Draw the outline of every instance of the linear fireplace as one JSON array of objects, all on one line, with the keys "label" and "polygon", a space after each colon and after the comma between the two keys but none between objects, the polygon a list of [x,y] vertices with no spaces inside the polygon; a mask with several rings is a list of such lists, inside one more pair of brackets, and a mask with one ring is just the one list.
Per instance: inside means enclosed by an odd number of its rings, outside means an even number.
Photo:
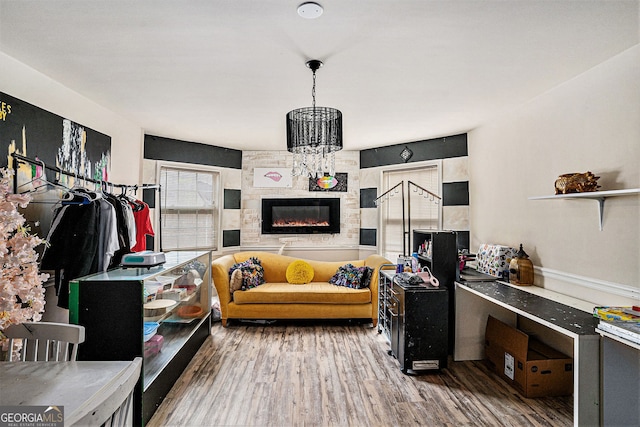
[{"label": "linear fireplace", "polygon": [[262,234],[314,234],[318,233],[335,234],[340,233],[340,198],[280,198],[276,199],[262,199]]}]

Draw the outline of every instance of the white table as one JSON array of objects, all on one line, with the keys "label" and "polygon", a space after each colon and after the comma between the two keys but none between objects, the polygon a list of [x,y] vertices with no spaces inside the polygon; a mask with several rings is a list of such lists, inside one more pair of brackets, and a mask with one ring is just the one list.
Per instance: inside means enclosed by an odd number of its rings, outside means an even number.
[{"label": "white table", "polygon": [[[83,424],[88,421],[85,417],[96,409],[119,405],[122,400],[123,393],[130,392],[120,387],[137,372],[136,381],[139,377],[141,358],[132,361],[83,361],[61,362],[0,362],[0,406],[64,406],[64,426],[75,424],[84,417]],[[111,398],[113,405],[108,404]]]},{"label": "white table", "polygon": [[640,425],[640,373],[640,344],[631,341],[612,333],[598,329],[598,333],[602,336],[601,356],[602,360],[602,415],[603,425],[609,426],[620,425],[626,425],[633,426]]},{"label": "white table", "polygon": [[487,316],[491,315],[508,324],[516,327],[519,317],[524,318],[550,329],[572,340],[572,356],[574,360],[574,425],[598,425],[600,420],[600,337],[595,328],[598,322],[586,309],[585,302],[533,286],[527,287],[520,287],[497,281],[492,282],[472,282],[456,283],[455,293],[456,305],[456,323],[454,353],[454,360],[480,360],[484,358],[484,338]]}]

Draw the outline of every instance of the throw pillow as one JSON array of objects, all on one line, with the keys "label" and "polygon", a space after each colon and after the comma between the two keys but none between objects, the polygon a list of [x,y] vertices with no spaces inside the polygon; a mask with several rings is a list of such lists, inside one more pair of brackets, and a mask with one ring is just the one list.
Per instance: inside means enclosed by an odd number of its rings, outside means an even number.
[{"label": "throw pillow", "polygon": [[237,290],[241,290],[242,286],[243,279],[242,272],[240,269],[235,269],[234,271],[233,269],[230,279],[230,291],[232,295]]},{"label": "throw pillow", "polygon": [[291,263],[287,268],[286,273],[286,278],[288,283],[293,284],[306,284],[311,282],[314,276],[314,270],[310,264],[302,260],[296,260]]},{"label": "throw pillow", "polygon": [[264,278],[264,270],[259,259],[256,257],[252,257],[243,262],[234,264],[229,271],[230,277],[234,272],[236,270],[240,270],[242,275],[242,283],[241,290],[245,290],[253,288],[265,283]]},{"label": "throw pillow", "polygon": [[351,264],[346,264],[346,265],[339,267],[336,273],[328,282],[338,286],[344,286],[350,288],[361,289],[369,286],[373,270],[369,267],[356,267]]}]

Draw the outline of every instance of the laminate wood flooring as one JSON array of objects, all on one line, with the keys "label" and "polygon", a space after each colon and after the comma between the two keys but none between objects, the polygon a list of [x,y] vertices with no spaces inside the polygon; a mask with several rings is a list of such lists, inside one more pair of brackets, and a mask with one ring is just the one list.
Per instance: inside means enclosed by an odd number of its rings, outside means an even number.
[{"label": "laminate wood flooring", "polygon": [[147,425],[151,427],[166,426],[397,426],[572,426],[572,397],[526,399],[486,368],[483,361],[449,362],[448,368],[419,375],[403,375],[395,358],[387,354],[389,346],[385,338],[369,325],[347,322],[300,321],[265,325],[232,323],[228,329],[214,322],[211,337],[206,341]]}]

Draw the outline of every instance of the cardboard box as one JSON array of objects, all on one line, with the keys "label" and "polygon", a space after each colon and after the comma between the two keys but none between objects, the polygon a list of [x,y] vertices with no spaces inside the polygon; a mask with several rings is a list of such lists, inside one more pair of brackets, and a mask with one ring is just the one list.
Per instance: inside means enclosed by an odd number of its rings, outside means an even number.
[{"label": "cardboard box", "polygon": [[573,393],[573,359],[554,349],[530,337],[524,332],[506,324],[490,315],[487,321],[485,340],[485,356],[490,367],[524,396],[529,398],[534,397],[569,395]]}]

